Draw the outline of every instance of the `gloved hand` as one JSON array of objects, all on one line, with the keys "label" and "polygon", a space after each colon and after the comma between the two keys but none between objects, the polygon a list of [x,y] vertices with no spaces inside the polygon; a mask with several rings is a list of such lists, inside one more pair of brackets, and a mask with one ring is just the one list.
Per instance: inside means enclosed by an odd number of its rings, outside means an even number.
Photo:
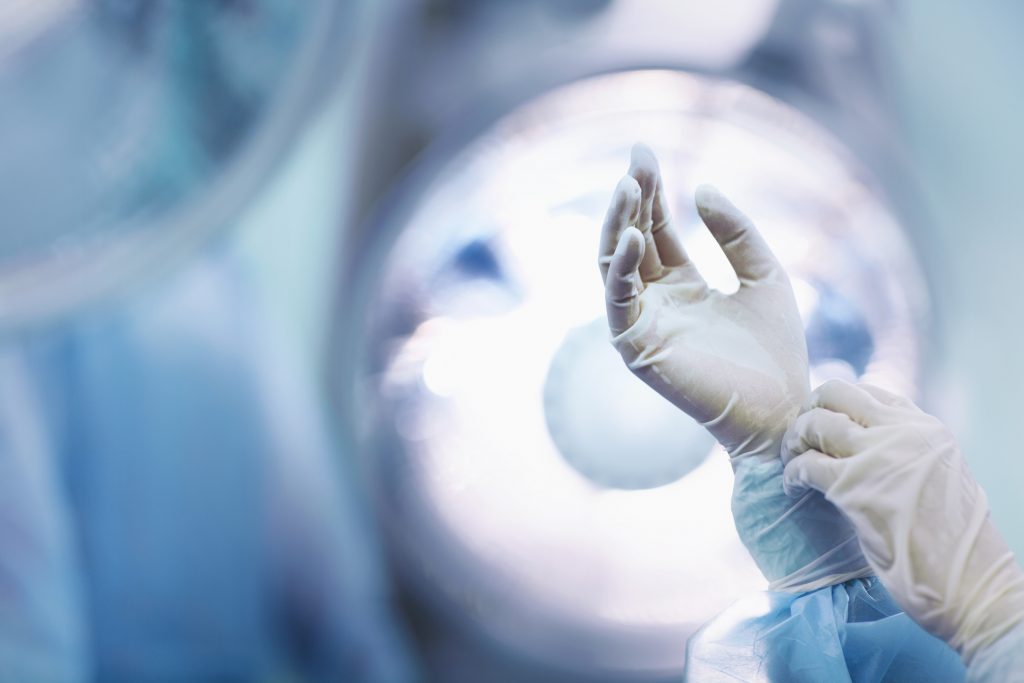
[{"label": "gloved hand", "polygon": [[736,477],[732,511],[741,538],[774,589],[799,591],[871,574],[850,526],[818,493],[796,501],[789,499],[782,490],[782,464],[778,457],[783,434],[809,392],[807,352],[802,324],[788,277],[752,223],[717,190],[707,185],[697,188],[696,203],[701,218],[723,250],[739,278],[739,290],[730,296],[709,288],[685,252],[672,226],[657,161],[647,147],[638,145],[633,148],[631,169],[616,188],[603,228],[599,263],[606,288],[607,315],[615,346],[633,372],[671,402],[704,425],[729,453]]},{"label": "gloved hand", "polygon": [[667,399],[703,424],[734,458],[757,457],[765,459],[777,458],[783,433],[809,391],[807,354],[802,324],[787,275],[748,218],[742,214],[717,189],[707,185],[697,188],[696,203],[701,217],[722,248],[740,280],[739,290],[730,296],[709,288],[683,249],[671,225],[655,157],[645,146],[634,146],[630,175],[620,182],[605,225],[601,263],[606,282],[608,319],[615,345],[632,371]]},{"label": "gloved hand", "polygon": [[871,385],[829,381],[813,392],[785,437],[783,451],[786,491],[799,494],[808,487],[821,491],[853,523],[868,561],[900,606],[925,629],[950,643],[969,665],[977,653],[1024,621],[1024,574],[990,519],[986,496],[971,475],[951,433],[937,419],[923,412],[908,400]]}]

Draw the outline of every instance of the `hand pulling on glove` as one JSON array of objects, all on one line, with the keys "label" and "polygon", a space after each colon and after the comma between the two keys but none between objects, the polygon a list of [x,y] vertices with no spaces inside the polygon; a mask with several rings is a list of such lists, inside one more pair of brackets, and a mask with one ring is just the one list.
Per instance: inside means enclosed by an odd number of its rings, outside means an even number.
[{"label": "hand pulling on glove", "polygon": [[975,655],[1024,620],[1024,573],[991,521],[986,496],[971,475],[951,433],[939,420],[925,413],[908,400],[871,385],[829,381],[812,393],[784,439],[785,487],[794,495],[804,495],[807,489],[817,490],[840,509],[855,527],[867,560],[899,605],[925,629],[950,643],[969,665]]}]

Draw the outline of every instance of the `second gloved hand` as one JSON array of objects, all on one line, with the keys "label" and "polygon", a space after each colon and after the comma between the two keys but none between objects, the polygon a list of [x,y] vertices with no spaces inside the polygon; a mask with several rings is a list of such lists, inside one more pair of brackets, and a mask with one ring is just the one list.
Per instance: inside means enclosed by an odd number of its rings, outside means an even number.
[{"label": "second gloved hand", "polygon": [[850,525],[816,492],[794,501],[783,494],[780,450],[783,434],[809,392],[807,355],[803,327],[787,275],[750,220],[712,186],[697,188],[696,203],[701,218],[722,249],[739,278],[739,291],[727,295],[708,287],[680,243],[672,227],[657,162],[649,149],[638,144],[633,151],[630,173],[618,185],[604,224],[599,262],[606,287],[607,315],[615,346],[634,374],[707,428],[729,453],[736,477],[733,499],[733,515],[741,538],[775,590],[806,590],[870,574]]},{"label": "second gloved hand", "polygon": [[866,557],[895,600],[925,629],[950,643],[969,665],[977,654],[1024,621],[1024,573],[992,523],[985,494],[972,477],[951,433],[935,418],[921,411],[910,401],[873,386],[831,381],[818,388],[809,398],[803,414],[793,423],[784,441],[785,481],[788,490],[802,496],[808,487],[820,491],[844,513],[856,529]]}]

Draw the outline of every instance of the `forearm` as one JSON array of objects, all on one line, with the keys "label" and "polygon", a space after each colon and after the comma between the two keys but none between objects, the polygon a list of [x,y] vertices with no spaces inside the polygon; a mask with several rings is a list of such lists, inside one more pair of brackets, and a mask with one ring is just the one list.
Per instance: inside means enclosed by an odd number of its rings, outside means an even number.
[{"label": "forearm", "polygon": [[764,575],[770,580],[770,590],[786,592],[803,592],[873,574],[861,552],[855,532],[846,519],[818,492],[810,491],[796,499],[788,497],[783,490],[783,467],[780,460],[761,461],[751,458],[734,464],[735,480],[732,501],[732,510],[738,534]]}]

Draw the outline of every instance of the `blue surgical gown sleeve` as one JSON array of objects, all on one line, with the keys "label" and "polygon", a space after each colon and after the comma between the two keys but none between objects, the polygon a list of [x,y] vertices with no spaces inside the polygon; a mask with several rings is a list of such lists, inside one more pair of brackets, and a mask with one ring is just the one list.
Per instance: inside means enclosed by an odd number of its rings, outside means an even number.
[{"label": "blue surgical gown sleeve", "polygon": [[814,580],[803,590],[769,592],[742,599],[689,639],[685,680],[697,683],[722,681],[756,683],[882,683],[926,683],[937,681],[952,683],[965,680],[965,670],[955,650],[924,631],[900,609],[879,581],[868,572],[849,572],[848,553],[838,557],[828,551],[836,545],[830,535],[835,525],[818,523],[817,517],[840,514],[824,504],[795,509],[782,489],[782,465],[778,459],[734,468],[736,479],[733,500],[734,518],[746,546],[762,568],[770,568],[777,576],[802,575]]},{"label": "blue surgical gown sleeve", "polygon": [[108,682],[326,680],[407,681],[412,677],[393,611],[387,601],[373,531],[354,484],[339,468],[342,459],[321,415],[324,403],[275,339],[275,325],[248,284],[246,271],[216,252],[124,303],[100,306],[32,340],[32,376],[42,388],[47,430],[53,438],[75,543],[79,547],[93,680]]},{"label": "blue surgical gown sleeve", "polygon": [[741,599],[695,634],[688,643],[685,681],[696,683],[742,682],[751,683],[814,683],[824,681],[832,683],[925,683],[937,681],[952,683],[966,679],[964,669],[957,654],[940,640],[927,633],[902,612],[875,577],[859,579],[801,594],[769,592]]}]

